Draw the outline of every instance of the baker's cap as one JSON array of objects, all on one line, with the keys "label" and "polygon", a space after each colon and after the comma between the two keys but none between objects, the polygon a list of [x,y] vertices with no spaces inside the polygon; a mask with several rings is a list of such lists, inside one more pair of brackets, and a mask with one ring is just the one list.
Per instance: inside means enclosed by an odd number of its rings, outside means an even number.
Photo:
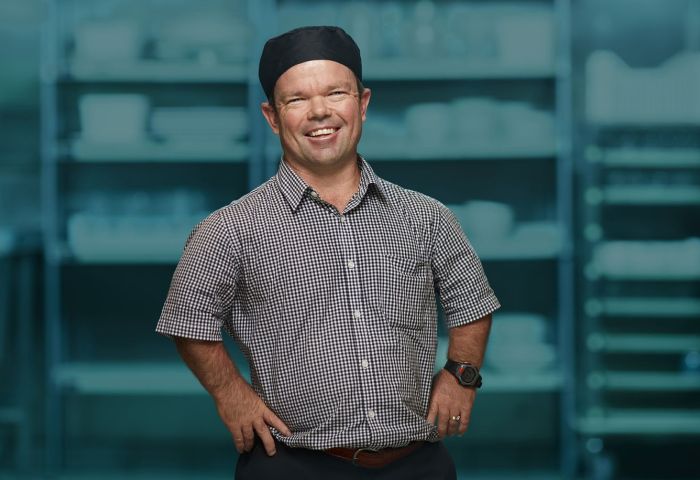
[{"label": "baker's cap", "polygon": [[295,29],[268,40],[264,46],[259,65],[259,79],[267,98],[271,97],[277,80],[282,74],[295,65],[312,60],[331,60],[347,66],[355,75],[358,79],[362,80],[362,69],[360,52],[359,48],[352,38],[341,28],[332,26],[309,26]]}]

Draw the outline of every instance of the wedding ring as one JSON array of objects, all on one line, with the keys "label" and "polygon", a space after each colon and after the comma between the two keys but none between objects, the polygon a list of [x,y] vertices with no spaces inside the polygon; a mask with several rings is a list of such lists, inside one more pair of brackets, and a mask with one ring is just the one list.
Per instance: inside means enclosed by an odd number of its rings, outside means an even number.
[{"label": "wedding ring", "polygon": [[452,416],[451,419],[452,421],[459,422],[461,418],[461,416],[459,415],[455,416]]}]

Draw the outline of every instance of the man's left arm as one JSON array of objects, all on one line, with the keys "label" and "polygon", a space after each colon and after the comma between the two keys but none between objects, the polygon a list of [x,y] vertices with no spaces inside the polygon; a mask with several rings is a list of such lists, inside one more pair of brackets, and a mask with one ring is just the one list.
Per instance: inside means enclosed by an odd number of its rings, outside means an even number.
[{"label": "man's left arm", "polygon": [[[440,438],[449,435],[464,434],[468,426],[472,408],[476,393],[476,387],[468,387],[462,386],[454,375],[443,368],[434,378],[427,418],[428,422],[432,424],[437,423]],[[469,363],[481,369],[492,319],[491,313],[475,321],[449,329],[449,336],[448,359],[462,363]],[[452,421],[452,417],[459,417],[459,421]]]}]

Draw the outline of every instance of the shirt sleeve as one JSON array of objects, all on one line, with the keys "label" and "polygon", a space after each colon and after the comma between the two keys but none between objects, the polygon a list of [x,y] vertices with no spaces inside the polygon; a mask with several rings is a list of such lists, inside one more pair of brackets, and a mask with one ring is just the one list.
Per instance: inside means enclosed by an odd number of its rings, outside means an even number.
[{"label": "shirt sleeve", "polygon": [[499,308],[500,304],[488,282],[482,264],[462,229],[455,215],[443,204],[439,204],[439,210],[434,248],[432,254],[432,268],[444,313],[447,327],[451,328],[469,323],[485,316]]},{"label": "shirt sleeve", "polygon": [[190,338],[199,340],[222,341],[221,330],[224,320],[230,316],[239,272],[239,264],[231,236],[221,220],[221,212],[217,211],[210,215],[196,226],[188,237],[183,254],[175,270],[167,297],[155,330],[164,335]]}]

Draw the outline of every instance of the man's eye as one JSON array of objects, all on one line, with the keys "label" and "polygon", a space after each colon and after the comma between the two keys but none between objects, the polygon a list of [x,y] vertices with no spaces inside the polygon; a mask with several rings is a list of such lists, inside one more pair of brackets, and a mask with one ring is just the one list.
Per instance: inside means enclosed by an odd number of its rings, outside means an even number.
[{"label": "man's eye", "polygon": [[294,98],[288,99],[287,103],[295,103],[301,101],[302,99],[298,97],[296,97]]},{"label": "man's eye", "polygon": [[346,93],[343,91],[334,91],[329,95],[333,95],[337,96],[339,95],[343,95]]}]

